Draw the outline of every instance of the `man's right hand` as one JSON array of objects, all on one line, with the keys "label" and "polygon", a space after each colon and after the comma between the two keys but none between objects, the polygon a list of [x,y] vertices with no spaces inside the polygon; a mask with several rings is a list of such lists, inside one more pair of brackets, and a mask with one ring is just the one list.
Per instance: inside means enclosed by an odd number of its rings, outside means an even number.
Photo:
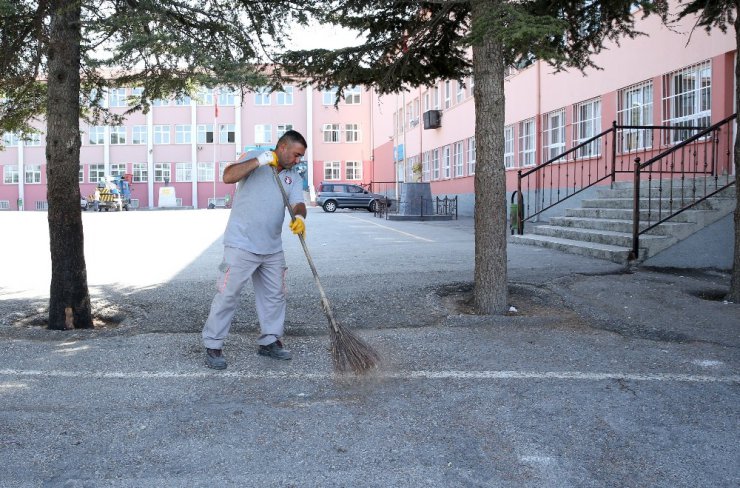
[{"label": "man's right hand", "polygon": [[260,167],[268,164],[274,167],[278,167],[278,161],[276,152],[270,151],[265,151],[256,157]]}]

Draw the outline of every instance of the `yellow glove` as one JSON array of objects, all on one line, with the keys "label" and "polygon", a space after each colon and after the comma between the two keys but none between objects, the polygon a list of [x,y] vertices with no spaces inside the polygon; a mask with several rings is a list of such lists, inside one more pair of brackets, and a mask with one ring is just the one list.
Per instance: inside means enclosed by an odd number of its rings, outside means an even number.
[{"label": "yellow glove", "polygon": [[256,157],[260,167],[268,164],[274,167],[278,167],[278,161],[277,154],[272,151],[265,151]]},{"label": "yellow glove", "polygon": [[305,224],[303,217],[299,215],[296,215],[294,221],[293,219],[289,225],[292,232],[297,235],[301,235],[305,238],[306,237]]}]

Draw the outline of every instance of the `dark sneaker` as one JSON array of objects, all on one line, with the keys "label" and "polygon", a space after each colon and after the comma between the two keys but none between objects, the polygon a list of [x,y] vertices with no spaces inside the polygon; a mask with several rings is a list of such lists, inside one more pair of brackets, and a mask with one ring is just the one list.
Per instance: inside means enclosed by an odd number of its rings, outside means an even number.
[{"label": "dark sneaker", "polygon": [[260,355],[271,357],[276,359],[285,360],[291,360],[292,358],[291,353],[284,348],[282,342],[278,340],[266,346],[262,345],[259,346],[258,353]]},{"label": "dark sneaker", "polygon": [[220,349],[206,349],[206,357],[205,362],[206,366],[210,368],[219,370],[226,369],[227,365],[226,361]]}]

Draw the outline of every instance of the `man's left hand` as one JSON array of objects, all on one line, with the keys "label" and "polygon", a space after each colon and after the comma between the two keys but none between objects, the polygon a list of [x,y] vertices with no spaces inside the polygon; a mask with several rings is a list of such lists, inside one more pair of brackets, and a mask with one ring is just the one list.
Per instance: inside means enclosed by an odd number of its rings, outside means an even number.
[{"label": "man's left hand", "polygon": [[293,219],[289,225],[291,230],[294,234],[303,236],[304,238],[306,237],[305,222],[301,215],[296,215],[294,221]]}]

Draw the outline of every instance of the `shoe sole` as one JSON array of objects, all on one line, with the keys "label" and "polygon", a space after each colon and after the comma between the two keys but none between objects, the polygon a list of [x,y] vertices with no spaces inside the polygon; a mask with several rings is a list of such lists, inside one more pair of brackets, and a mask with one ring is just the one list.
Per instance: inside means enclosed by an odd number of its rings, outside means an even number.
[{"label": "shoe sole", "polygon": [[207,361],[209,360],[206,360],[205,363],[206,366],[211,369],[219,370],[223,370],[227,368],[227,366],[226,364],[220,365],[212,364]]}]

